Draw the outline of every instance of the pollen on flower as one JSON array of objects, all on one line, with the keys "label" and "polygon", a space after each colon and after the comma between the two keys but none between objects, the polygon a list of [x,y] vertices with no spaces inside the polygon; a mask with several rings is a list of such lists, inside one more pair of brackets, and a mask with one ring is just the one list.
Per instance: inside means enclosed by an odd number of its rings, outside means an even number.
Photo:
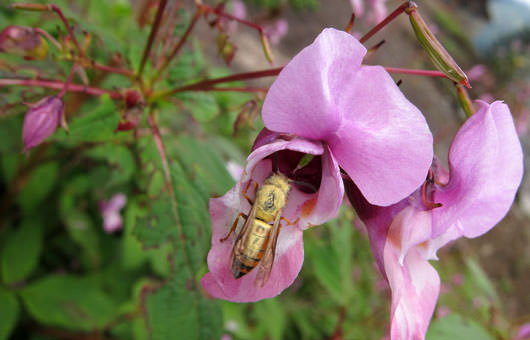
[{"label": "pollen on flower", "polygon": [[314,197],[304,202],[301,209],[301,215],[302,217],[306,217],[310,216],[313,212],[317,202],[318,198],[317,196]]}]

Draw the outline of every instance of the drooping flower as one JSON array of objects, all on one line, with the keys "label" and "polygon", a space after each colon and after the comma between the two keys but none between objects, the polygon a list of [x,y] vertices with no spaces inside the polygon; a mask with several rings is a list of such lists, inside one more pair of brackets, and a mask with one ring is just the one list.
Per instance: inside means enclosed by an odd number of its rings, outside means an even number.
[{"label": "drooping flower", "polygon": [[46,58],[48,50],[48,45],[37,30],[31,27],[17,26],[12,26],[5,27],[0,33],[0,52],[2,52],[21,56],[29,60],[35,59],[37,60],[41,60]]},{"label": "drooping flower", "polygon": [[[335,216],[342,201],[343,187],[338,166],[327,146],[320,142],[308,140],[300,137],[284,136],[265,130],[258,136],[254,146],[254,150],[249,156],[243,173],[238,183],[222,197],[210,199],[210,211],[212,222],[212,246],[208,255],[208,267],[210,271],[201,280],[201,284],[208,293],[214,297],[236,302],[251,302],[276,296],[293,283],[301,268],[304,255],[302,234],[304,229],[322,223]],[[237,232],[232,234],[225,242],[220,241],[226,236],[239,213],[249,214],[251,207],[244,194],[253,199],[255,194],[254,183],[259,187],[268,176],[276,170],[275,162],[280,172],[304,186],[292,182],[287,203],[281,214],[292,224],[282,221],[274,260],[270,277],[263,287],[259,287],[255,281],[258,270],[254,269],[239,279],[234,279],[231,268],[231,254]],[[315,156],[304,168],[298,168],[299,161],[306,154]]]},{"label": "drooping flower", "polygon": [[122,215],[121,217],[120,211],[125,205],[127,201],[127,197],[122,193],[119,193],[114,195],[111,199],[107,201],[105,200],[101,201],[99,205],[101,213],[103,220],[103,228],[106,233],[112,233],[117,231],[121,229],[123,224]]},{"label": "drooping flower", "polygon": [[29,109],[25,116],[23,126],[23,142],[25,151],[40,144],[55,132],[57,128],[61,123],[64,112],[64,108],[62,100],[57,95],[44,98],[35,104],[31,104]]},{"label": "drooping flower", "polygon": [[287,34],[289,28],[287,20],[282,18],[280,18],[264,24],[263,27],[264,31],[272,45],[276,45],[280,43],[281,39]]},{"label": "drooping flower", "polygon": [[[366,15],[367,21],[376,24],[383,20],[387,14],[387,9],[385,4],[387,0],[369,0],[368,2]],[[363,0],[350,0],[350,3],[354,12],[356,16],[363,16],[365,13],[365,5]]]},{"label": "drooping flower", "polygon": [[432,160],[432,136],[421,112],[405,98],[388,73],[380,66],[361,66],[366,50],[359,41],[345,32],[327,28],[319,35],[312,44],[302,50],[287,64],[269,90],[263,105],[262,115],[265,125],[269,130],[291,134],[325,142],[339,165],[353,180],[370,203],[386,206],[397,202],[413,192],[424,180]]},{"label": "drooping flower", "polygon": [[449,150],[449,172],[445,171],[436,160],[432,166],[433,176],[411,196],[389,207],[379,207],[369,204],[351,181],[346,182],[346,191],[359,216],[367,226],[375,259],[390,285],[392,292],[391,321],[391,340],[424,339],[440,290],[440,278],[428,260],[437,260],[436,251],[449,242],[461,237],[474,238],[486,233],[502,219],[512,204],[523,173],[522,152],[510,111],[506,105],[498,101],[490,104],[477,100],[478,110],[459,130]]}]

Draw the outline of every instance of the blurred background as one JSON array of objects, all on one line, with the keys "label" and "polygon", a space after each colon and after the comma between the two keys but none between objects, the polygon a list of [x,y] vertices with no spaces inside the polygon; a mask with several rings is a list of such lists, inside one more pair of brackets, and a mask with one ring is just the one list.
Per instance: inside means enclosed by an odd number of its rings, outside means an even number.
[{"label": "blurred background", "polygon": [[[54,91],[0,86],[1,183],[0,262],[0,339],[382,339],[388,334],[390,289],[375,267],[364,227],[346,203],[337,219],[304,233],[305,263],[295,283],[278,297],[248,305],[208,299],[196,284],[205,271],[210,231],[207,198],[221,195],[235,183],[225,166],[229,161],[242,166],[262,123],[247,116],[234,137],[234,124],[246,103],[263,100],[263,96],[244,93],[185,93],[158,104],[161,130],[168,147],[168,158],[175,159],[175,175],[182,190],[177,200],[185,207],[181,217],[189,243],[180,244],[164,224],[165,205],[156,203],[165,197],[156,172],[156,149],[142,137],[149,134],[144,119],[134,135],[103,128],[100,134],[88,134],[82,129],[101,129],[97,122],[118,123],[112,116],[124,111],[120,103],[73,93],[65,97],[66,112],[73,131],[69,137],[60,131],[28,156],[22,154],[21,127],[26,108],[21,102],[33,102]],[[513,207],[504,220],[485,236],[472,240],[462,239],[439,251],[439,261],[434,263],[442,279],[442,289],[427,339],[530,339],[530,179],[525,176]],[[530,0],[473,0],[421,1],[416,2],[425,21],[470,78],[472,99],[504,100],[510,108],[526,154],[530,145]],[[402,1],[348,0],[226,0],[225,11],[267,28],[275,67],[284,65],[326,27],[345,28],[355,7],[358,12],[353,31],[358,38],[398,6]],[[59,0],[59,4],[81,38],[83,29],[91,34],[90,57],[136,69],[159,2],[146,0],[76,1]],[[229,40],[234,53],[225,52],[212,18],[198,21],[190,40],[162,83],[169,88],[203,78],[270,68],[256,31],[239,23],[230,28]],[[445,164],[450,143],[465,118],[452,83],[443,79],[393,74],[407,98],[423,111],[434,135],[436,154]],[[366,42],[368,48],[384,40],[384,44],[364,61],[369,64],[420,69],[434,69],[415,37],[405,14]],[[0,53],[0,78],[41,77],[65,79],[72,61],[52,52],[46,61],[28,62]],[[41,27],[57,38],[61,37],[60,23],[52,13],[17,12],[0,3],[0,29],[11,24]],[[123,230],[111,231],[104,229],[105,209],[117,195],[124,195]],[[173,1],[170,9],[174,15],[175,37],[180,36],[189,23],[195,4],[191,1]],[[88,69],[90,84],[113,89],[130,87],[130,81]],[[183,282],[178,275],[182,246],[193,255],[192,274]],[[267,87],[275,78],[248,81],[252,86]],[[145,233],[139,228],[150,223],[162,231]],[[205,308],[189,306],[204,303]]]}]

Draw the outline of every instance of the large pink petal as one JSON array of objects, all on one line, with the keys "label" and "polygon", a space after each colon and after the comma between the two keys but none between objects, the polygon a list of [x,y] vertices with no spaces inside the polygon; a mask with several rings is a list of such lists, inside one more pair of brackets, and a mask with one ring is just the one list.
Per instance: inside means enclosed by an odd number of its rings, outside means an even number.
[{"label": "large pink petal", "polygon": [[327,140],[338,163],[349,175],[369,202],[376,205],[387,206],[397,202],[409,195],[424,182],[433,157],[432,136],[424,117],[418,109],[406,99],[387,72],[380,66],[363,66],[356,74],[355,78],[345,84],[337,103],[344,117],[344,121],[335,135]]},{"label": "large pink petal", "polygon": [[337,105],[335,98],[353,78],[360,66],[363,58],[366,53],[365,47],[349,34],[332,28],[323,30],[313,43],[305,48],[299,53],[286,65],[270,88],[263,105],[262,115],[266,128],[278,132],[291,133],[311,139],[322,140],[336,131],[341,122],[343,113]]},{"label": "large pink petal", "polygon": [[431,233],[431,212],[417,209],[412,206],[408,206],[397,215],[389,229],[383,252],[384,267],[392,292],[391,321],[391,340],[419,340],[424,339],[438,296],[440,284],[440,280],[436,271],[428,262],[425,256],[428,249],[428,243]]},{"label": "large pink petal", "polygon": [[391,340],[420,340],[424,339],[428,327],[435,307],[439,292],[440,286],[440,280],[436,271],[422,255],[418,249],[414,248],[409,251],[405,257],[402,264],[399,263],[399,252],[389,246],[388,250],[385,246],[385,269],[392,292],[391,321]]},{"label": "large pink petal", "polygon": [[517,135],[511,114],[507,105],[497,101],[490,105],[478,100],[479,109],[459,130],[451,146],[449,154],[450,172],[450,180],[447,186],[435,191],[434,200],[444,205],[433,211],[433,220],[434,224],[433,237],[439,236],[448,228],[454,225],[467,237],[476,237],[485,233],[501,220],[508,211],[513,202],[518,187],[522,179],[523,169],[522,149]]},{"label": "large pink petal", "polygon": [[234,279],[231,272],[230,260],[231,252],[236,235],[234,234],[224,242],[220,242],[221,237],[225,236],[240,210],[239,188],[239,183],[221,198],[210,199],[210,212],[212,219],[212,247],[208,254],[208,267],[210,271],[201,280],[201,284],[206,291],[214,297],[236,302],[252,302],[276,296],[291,284],[297,276],[303,263],[303,248],[302,231],[295,227],[286,227],[282,229],[279,235],[277,251],[270,278],[262,288],[255,285],[256,269],[239,279]]}]

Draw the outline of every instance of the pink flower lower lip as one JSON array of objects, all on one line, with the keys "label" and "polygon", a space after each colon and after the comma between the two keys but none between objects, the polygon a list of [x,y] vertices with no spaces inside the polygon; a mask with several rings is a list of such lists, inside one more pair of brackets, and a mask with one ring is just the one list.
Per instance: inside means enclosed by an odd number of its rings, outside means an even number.
[{"label": "pink flower lower lip", "polygon": [[[275,296],[292,284],[301,268],[303,261],[303,248],[302,231],[312,225],[320,224],[335,216],[342,201],[343,189],[338,166],[327,148],[320,143],[297,137],[290,140],[268,138],[269,134],[265,130],[257,139],[256,147],[247,160],[247,164],[239,181],[234,188],[222,197],[210,199],[210,212],[212,219],[212,247],[208,255],[209,272],[201,280],[202,285],[208,293],[215,297],[237,302],[251,302]],[[236,217],[240,213],[248,214],[251,207],[245,196],[248,188],[248,196],[253,203],[255,199],[253,187],[255,182],[260,188],[264,180],[275,172],[274,162],[278,162],[278,171],[298,180],[307,181],[316,188],[316,192],[297,184],[291,184],[287,203],[281,214],[293,224],[282,222],[283,226],[278,236],[275,256],[269,279],[262,288],[255,284],[259,271],[255,269],[235,280],[232,271],[231,256],[237,232],[232,235],[224,243],[219,240],[226,236]],[[303,169],[296,170],[299,160],[306,153],[315,155]],[[260,142],[264,137],[268,143],[263,144]]]}]

